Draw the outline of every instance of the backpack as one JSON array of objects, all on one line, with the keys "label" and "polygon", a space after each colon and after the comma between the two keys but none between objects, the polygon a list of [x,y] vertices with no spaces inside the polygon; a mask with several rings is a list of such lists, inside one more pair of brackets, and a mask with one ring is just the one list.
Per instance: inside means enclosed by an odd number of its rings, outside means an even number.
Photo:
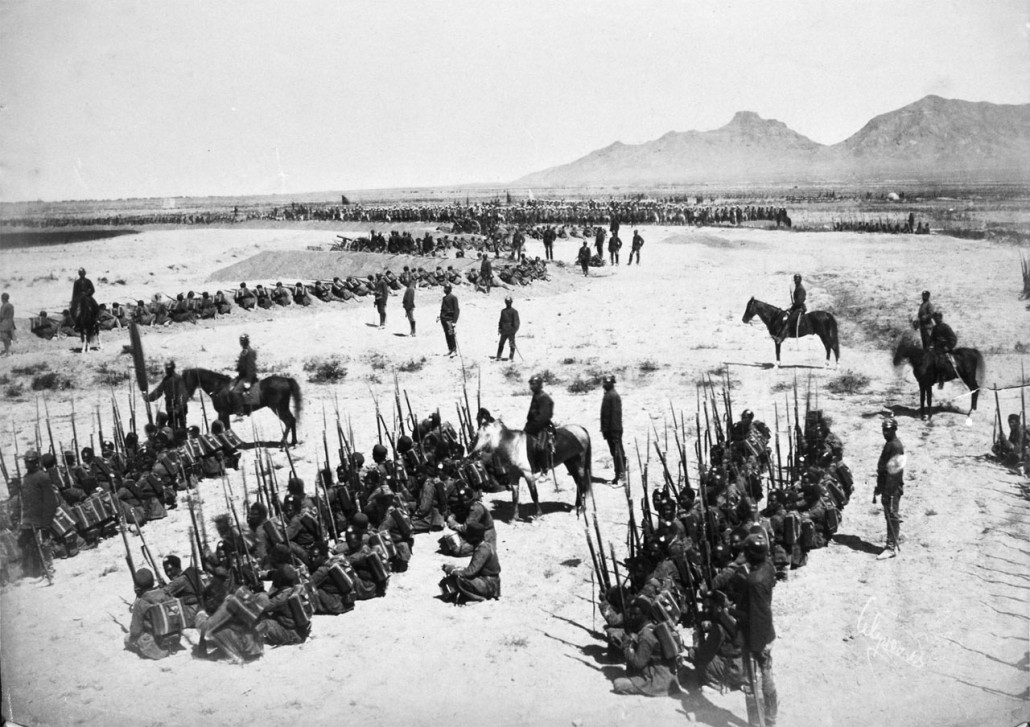
[{"label": "backpack", "polygon": [[314,608],[311,597],[306,588],[302,585],[297,585],[291,592],[286,601],[290,615],[294,622],[295,628],[299,631],[303,631],[309,628],[311,623],[311,619],[314,614]]},{"label": "backpack", "polygon": [[183,605],[180,599],[171,598],[160,603],[152,604],[147,610],[145,615],[150,621],[150,631],[154,638],[159,641],[171,636],[178,636],[186,626],[186,622]]},{"label": "backpack", "polygon": [[328,568],[327,575],[328,579],[336,589],[339,595],[344,596],[351,592],[354,588],[356,577],[353,570],[348,561],[342,560],[337,560],[333,565]]}]

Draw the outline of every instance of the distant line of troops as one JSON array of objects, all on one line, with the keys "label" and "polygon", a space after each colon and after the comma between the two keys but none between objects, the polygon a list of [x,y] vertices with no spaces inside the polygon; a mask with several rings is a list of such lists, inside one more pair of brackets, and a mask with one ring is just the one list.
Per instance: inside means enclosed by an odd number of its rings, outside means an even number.
[{"label": "distant line of troops", "polygon": [[915,234],[919,235],[930,234],[929,222],[925,223],[916,220],[915,214],[910,212],[904,221],[893,221],[880,218],[874,219],[861,219],[833,220],[833,231],[848,231],[895,234]]},{"label": "distant line of troops", "polygon": [[[478,289],[498,284],[496,279],[510,286],[525,286],[548,277],[545,263],[538,259],[523,259],[518,262],[493,266],[487,261],[478,267],[471,267],[463,274],[450,266],[431,269],[405,266],[399,277],[390,270],[363,278],[352,276],[345,278],[335,277],[330,281],[298,282],[288,287],[277,281],[276,286],[257,285],[253,290],[243,281],[230,300],[225,291],[179,293],[173,301],[166,300],[161,294],[155,294],[151,301],[138,300],[133,304],[112,303],[110,308],[105,304],[100,304],[99,323],[101,332],[126,327],[132,321],[142,326],[164,326],[182,323],[192,323],[231,314],[234,304],[245,310],[268,309],[293,305],[310,306],[315,298],[326,303],[347,301],[372,295],[375,300],[384,300],[391,292],[405,289],[409,280],[414,282],[416,288],[429,288],[447,285],[471,285]],[[45,310],[30,320],[30,329],[36,336],[49,340],[57,336],[78,337],[71,310],[65,308],[60,319],[50,318]]]},{"label": "distant line of troops", "polygon": [[[777,701],[769,647],[776,634],[772,622],[771,598],[774,581],[786,579],[788,571],[805,565],[810,551],[826,546],[836,533],[853,490],[853,478],[843,459],[843,446],[819,410],[806,414],[803,434],[798,430],[797,480],[763,493],[763,474],[770,472],[769,429],[746,410],[723,442],[712,445],[710,463],[699,488],[707,502],[691,486],[682,486],[674,497],[668,486],[654,491],[650,502],[645,502],[641,546],[627,562],[628,576],[601,594],[601,609],[605,619],[610,654],[625,659],[629,674],[615,683],[616,692],[660,697],[678,689],[680,662],[691,662],[699,684],[734,689],[748,684],[745,656],[748,650],[761,671],[766,724],[775,724]],[[695,630],[693,645],[681,644],[679,626]],[[767,506],[760,511],[757,504],[767,494]]]},{"label": "distant line of troops", "polygon": [[[335,471],[323,470],[312,495],[294,472],[281,499],[272,477],[247,510],[245,527],[226,514],[213,518],[219,540],[213,548],[198,533],[191,565],[183,569],[182,559],[171,554],[161,562],[165,577],[155,573],[154,560],[133,573],[136,596],[125,646],[145,658],[160,659],[180,649],[183,629],[198,628],[201,638],[196,656],[242,662],[261,656],[264,645],[301,644],[311,633],[313,614],[338,615],[352,610],[356,602],[385,595],[391,573],[406,571],[418,533],[449,531],[438,540],[444,555],[471,557],[466,567],[445,564],[440,598],[458,604],[500,597],[500,570],[493,519],[481,500],[481,490],[494,482],[481,463],[460,461],[464,451],[452,426],[433,415],[419,424],[413,437],[399,436],[392,458],[385,445],[374,445],[369,467],[360,453],[339,451],[342,463]],[[192,517],[198,478],[221,477],[227,467],[237,467],[240,441],[217,425],[205,436],[195,427],[184,433],[148,425],[146,441],[140,444],[130,432],[121,452],[105,441],[101,458],[85,448],[80,462],[69,451],[62,466],[51,453],[26,452],[24,479],[12,478],[3,539],[4,575],[8,578],[12,561],[20,560],[25,576],[52,575],[53,552],[65,557],[116,533],[120,522],[136,527],[167,516],[167,510],[176,507],[178,492],[186,491]]]}]

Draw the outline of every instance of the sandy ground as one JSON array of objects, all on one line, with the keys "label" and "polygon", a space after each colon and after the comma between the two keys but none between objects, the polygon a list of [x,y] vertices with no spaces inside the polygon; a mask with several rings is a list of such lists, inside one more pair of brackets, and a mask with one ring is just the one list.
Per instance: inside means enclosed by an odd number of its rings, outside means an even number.
[{"label": "sandy ground", "polygon": [[[964,388],[951,382],[939,395],[954,405],[927,424],[912,416],[919,395],[910,373],[892,368],[888,342],[867,334],[878,325],[905,326],[924,288],[931,288],[963,343],[987,352],[989,385],[1019,383],[1019,344],[1030,344],[1030,316],[1021,304],[1018,253],[1013,247],[943,238],[644,228],[643,265],[600,269],[584,280],[572,266],[555,270],[552,282],[513,291],[523,323],[516,366],[490,361],[502,296],[460,291],[459,343],[472,389],[482,376],[483,404],[512,423],[521,423],[528,401],[527,376],[546,367],[562,381],[551,386],[558,420],[585,424],[594,436],[594,474],[610,477],[611,462],[597,427],[601,391],[571,395],[567,383],[600,370],[618,372],[629,449],[674,406],[692,419],[697,379],[729,362],[735,408],[750,407],[770,425],[793,376],[811,384],[843,440],[857,487],[836,540],[775,589],[775,656],[782,725],[1013,725],[1030,715],[1030,506],[1017,478],[986,460],[995,410],[993,392],[966,426]],[[514,523],[508,494],[490,496],[499,525],[503,598],[460,610],[434,600],[443,557],[435,553],[435,536],[418,536],[411,571],[393,577],[388,594],[341,617],[316,617],[313,636],[304,646],[276,649],[246,668],[195,661],[185,652],[160,662],[143,662],[121,648],[132,592],[118,539],[59,564],[53,587],[23,580],[0,593],[3,716],[22,724],[73,725],[250,724],[258,717],[271,722],[397,724],[600,725],[673,724],[744,725],[746,716],[742,694],[694,693],[655,699],[615,696],[610,683],[623,669],[608,662],[593,635],[589,557],[573,512],[573,482],[563,474],[540,486],[547,516],[531,524]],[[458,360],[449,360],[436,318],[439,292],[419,291],[419,337],[410,339],[396,298],[390,302],[388,331],[372,329],[371,305],[333,305],[227,317],[214,323],[146,331],[144,342],[148,358],[225,369],[234,361],[238,334],[249,331],[263,367],[301,378],[306,402],[295,460],[309,478],[321,447],[321,410],[337,395],[367,453],[375,436],[371,394],[390,396],[395,366],[426,357],[421,371],[397,374],[416,410],[439,409],[451,419],[463,376]],[[299,250],[333,241],[325,230],[182,230],[143,233],[105,242],[0,252],[5,281],[20,318],[66,298],[78,265],[126,285],[100,287],[100,301],[203,288],[212,272],[261,252]],[[795,270],[808,282],[810,309],[832,309],[841,320],[843,357],[838,371],[822,369],[823,349],[813,337],[784,346],[783,369],[771,369],[773,347],[761,324],[741,325],[749,296],[784,305]],[[126,333],[107,335],[103,351],[74,357],[67,343],[18,339],[18,355],[0,361],[0,373],[45,359],[80,386],[50,397],[56,436],[67,439],[71,397],[81,412],[109,400],[92,373],[102,362],[125,370],[132,364],[120,352]],[[901,557],[875,562],[885,532],[880,509],[870,504],[884,408],[894,408],[909,456]],[[149,545],[159,554],[188,552],[185,507],[145,529]],[[626,507],[623,492],[598,484],[595,492],[605,538],[623,542]],[[4,451],[8,453],[12,423],[23,450],[32,435],[35,402],[24,396],[3,406]],[[331,355],[346,359],[348,377],[336,387],[307,384],[302,368],[307,358]],[[847,370],[871,378],[867,390],[850,396],[831,395],[824,385]],[[255,417],[260,434],[278,435],[277,421],[265,410]],[[205,481],[208,518],[218,512],[219,485]],[[1018,410],[1018,389],[1000,392],[1003,415]],[[557,257],[573,262],[578,240],[558,242]]]}]

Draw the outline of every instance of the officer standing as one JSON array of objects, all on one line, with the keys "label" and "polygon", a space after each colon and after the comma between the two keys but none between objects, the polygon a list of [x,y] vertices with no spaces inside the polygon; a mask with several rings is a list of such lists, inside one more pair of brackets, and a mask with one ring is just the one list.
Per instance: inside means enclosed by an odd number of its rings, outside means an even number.
[{"label": "officer standing", "polygon": [[416,324],[414,316],[415,302],[415,280],[413,276],[409,274],[407,276],[405,292],[402,301],[402,306],[405,312],[405,315],[410,325],[410,337],[416,337]]},{"label": "officer standing", "polygon": [[505,307],[501,312],[498,327],[498,333],[500,337],[497,351],[496,360],[502,360],[502,354],[504,345],[506,341],[509,343],[509,360],[513,360],[515,353],[515,336],[520,327],[520,319],[518,311],[513,306],[513,300],[510,295],[505,297]]},{"label": "officer standing", "polygon": [[40,465],[40,455],[34,450],[29,449],[24,456],[26,470],[21,489],[21,517],[18,544],[22,551],[27,575],[31,574],[45,577],[51,583],[54,575],[52,547],[50,537],[50,528],[58,507],[57,495],[50,478]]},{"label": "officer standing", "polygon": [[165,398],[165,405],[169,418],[169,424],[176,432],[186,429],[186,419],[188,404],[185,385],[182,378],[176,371],[176,363],[170,359],[165,365],[165,375],[160,383],[148,397],[148,401],[155,401],[163,394]]},{"label": "officer standing", "polygon": [[448,349],[448,355],[452,357],[457,354],[457,346],[455,329],[460,313],[460,307],[457,297],[452,293],[452,284],[448,283],[443,286],[444,294],[441,304],[439,319],[443,328]]},{"label": "officer standing", "polygon": [[885,549],[877,556],[877,561],[896,557],[900,535],[899,501],[903,493],[905,457],[903,444],[897,436],[897,421],[890,417],[882,423],[882,430],[885,441],[877,466],[877,483],[873,498],[874,504],[877,496],[881,496],[887,525],[887,536]]},{"label": "officer standing", "polygon": [[602,434],[608,445],[612,457],[615,474],[611,484],[617,484],[624,474],[625,458],[622,441],[623,430],[621,397],[615,389],[615,375],[606,375],[603,380],[604,393],[601,406],[600,417],[600,427]]}]

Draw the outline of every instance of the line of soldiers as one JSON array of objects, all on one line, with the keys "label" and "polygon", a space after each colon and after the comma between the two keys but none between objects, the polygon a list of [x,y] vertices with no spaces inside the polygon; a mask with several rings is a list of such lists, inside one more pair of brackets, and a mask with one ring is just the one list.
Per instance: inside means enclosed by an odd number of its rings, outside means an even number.
[{"label": "line of soldiers", "polygon": [[900,234],[915,234],[919,235],[930,234],[930,227],[929,222],[924,223],[916,220],[914,213],[910,213],[904,221],[878,219],[842,219],[833,221],[833,231],[849,231],[875,233]]},{"label": "line of soldiers", "polygon": [[[766,724],[775,724],[777,701],[769,647],[776,634],[772,624],[771,600],[774,583],[806,563],[809,551],[826,546],[836,532],[853,489],[853,478],[843,459],[843,446],[820,411],[809,411],[795,433],[796,446],[785,482],[774,474],[769,428],[746,409],[727,434],[711,446],[709,462],[695,489],[681,479],[677,488],[666,467],[666,485],[643,497],[641,527],[631,535],[626,580],[610,580],[604,567],[599,579],[603,587],[600,597],[610,655],[626,660],[628,675],[615,681],[615,692],[661,697],[679,688],[680,666],[691,664],[698,684],[747,691],[758,686]],[[749,713],[756,708],[754,694],[749,694]],[[680,633],[680,627],[693,630],[693,639]],[[749,665],[761,678],[749,681]],[[631,504],[631,531],[636,526]],[[767,496],[764,509],[757,504]]]}]

